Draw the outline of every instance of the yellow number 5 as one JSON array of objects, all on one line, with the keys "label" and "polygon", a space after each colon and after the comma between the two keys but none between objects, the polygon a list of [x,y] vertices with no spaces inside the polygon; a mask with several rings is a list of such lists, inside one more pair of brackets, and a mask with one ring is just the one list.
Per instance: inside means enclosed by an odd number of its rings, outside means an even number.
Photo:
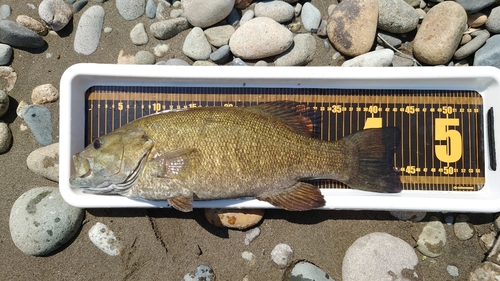
[{"label": "yellow number 5", "polygon": [[456,130],[448,128],[451,126],[459,126],[460,123],[458,118],[435,118],[435,141],[446,141],[446,144],[439,144],[435,145],[435,152],[436,156],[440,161],[448,163],[455,162],[461,158],[462,154],[462,138],[460,132]]}]

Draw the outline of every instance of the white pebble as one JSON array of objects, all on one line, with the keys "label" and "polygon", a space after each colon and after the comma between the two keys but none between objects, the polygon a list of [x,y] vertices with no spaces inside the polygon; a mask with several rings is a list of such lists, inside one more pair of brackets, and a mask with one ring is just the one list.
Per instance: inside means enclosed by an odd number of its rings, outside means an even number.
[{"label": "white pebble", "polygon": [[50,103],[58,100],[59,98],[59,91],[51,84],[45,84],[35,87],[32,91],[32,96],[31,94],[32,102],[35,104],[41,104]]},{"label": "white pebble", "polygon": [[90,239],[96,247],[97,246],[100,250],[111,256],[115,256],[120,255],[123,248],[121,244],[120,239],[116,237],[113,231],[109,227],[102,223],[98,222],[89,230],[88,234]]},{"label": "white pebble", "polygon": [[248,245],[257,238],[260,234],[260,228],[256,227],[250,230],[246,233],[245,241],[245,245]]},{"label": "white pebble", "polygon": [[111,33],[113,29],[110,27],[105,27],[104,30],[105,33]]},{"label": "white pebble", "polygon": [[12,135],[10,130],[7,124],[2,122],[0,122],[0,154],[6,152],[9,148],[11,144],[12,140]]},{"label": "white pebble", "polygon": [[255,264],[256,258],[255,260],[255,255],[251,252],[247,251],[243,251],[245,252],[242,252],[241,257],[248,262],[248,264],[252,266],[253,265]]},{"label": "white pebble", "polygon": [[169,50],[169,45],[167,44],[159,44],[154,47],[154,55],[158,57],[162,57],[166,55],[166,54]]},{"label": "white pebble", "polygon": [[459,272],[457,267],[456,266],[448,265],[447,268],[447,270],[450,276],[454,277],[458,277],[459,276]]},{"label": "white pebble", "polygon": [[271,258],[275,264],[278,268],[285,268],[293,259],[293,251],[291,247],[289,245],[281,243],[276,246],[275,247],[272,251],[271,254]]}]

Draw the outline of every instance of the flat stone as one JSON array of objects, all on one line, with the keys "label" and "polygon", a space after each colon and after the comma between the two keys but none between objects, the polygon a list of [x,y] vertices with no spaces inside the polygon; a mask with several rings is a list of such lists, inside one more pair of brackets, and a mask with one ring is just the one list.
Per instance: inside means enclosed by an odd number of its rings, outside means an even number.
[{"label": "flat stone", "polygon": [[390,33],[389,33],[382,31],[377,33],[377,43],[383,46],[387,46],[387,47],[391,46],[397,49],[400,47],[401,47],[402,41],[401,39]]},{"label": "flat stone", "polygon": [[161,21],[169,19],[169,10],[171,6],[171,4],[165,0],[159,0],[157,4],[156,13],[156,18]]},{"label": "flat stone", "polygon": [[390,66],[394,57],[394,51],[387,49],[381,49],[383,50],[378,50],[366,53],[358,56],[349,60],[346,60],[342,65],[342,67],[379,67]]},{"label": "flat stone", "polygon": [[213,225],[217,227],[232,228],[243,230],[254,226],[262,220],[264,213],[264,209],[240,209],[242,210],[234,209],[205,209],[205,216],[209,222]]},{"label": "flat stone", "polygon": [[157,22],[151,24],[150,29],[154,37],[161,40],[165,40],[171,38],[175,36],[179,33],[190,28],[190,25],[188,21],[185,17],[176,18]]},{"label": "flat stone", "polygon": [[216,280],[216,276],[214,272],[209,266],[205,265],[199,265],[194,272],[188,273],[184,276],[183,280],[186,281],[214,281]]},{"label": "flat stone", "polygon": [[459,271],[457,267],[452,265],[448,265],[447,267],[447,271],[450,276],[454,277],[458,277],[459,275]]},{"label": "flat stone", "polygon": [[146,3],[145,0],[116,0],[116,7],[120,15],[126,20],[134,20],[138,18],[144,14],[145,10]]},{"label": "flat stone", "polygon": [[485,44],[487,40],[490,36],[489,32],[486,30],[480,30],[472,40],[461,47],[455,52],[453,57],[455,60],[459,60],[464,59],[473,54],[481,47]]},{"label": "flat stone", "polygon": [[454,225],[454,231],[455,235],[458,239],[463,241],[471,239],[475,234],[475,231],[472,224],[470,223],[469,222],[469,218],[467,215],[463,214],[459,214],[456,219],[456,221]]},{"label": "flat stone", "polygon": [[497,47],[500,46],[500,35],[494,35],[487,40],[485,44],[481,48],[477,50],[474,56],[474,61],[473,66],[492,66],[500,68],[500,48]]},{"label": "flat stone", "polygon": [[199,61],[195,61],[192,65],[193,66],[219,66],[213,62],[206,60],[197,60]]},{"label": "flat stone", "polygon": [[4,153],[8,151],[12,143],[12,134],[7,124],[0,121],[0,154]]},{"label": "flat stone", "polygon": [[498,7],[493,8],[490,13],[485,24],[486,29],[490,32],[493,33],[500,33],[500,6],[496,6]]},{"label": "flat stone", "polygon": [[37,20],[25,15],[20,15],[16,17],[16,22],[20,25],[30,29],[31,30],[37,33],[38,35],[43,36],[47,35],[48,31],[47,27],[43,24]]},{"label": "flat stone", "polygon": [[204,32],[207,39],[210,44],[215,47],[218,48],[224,45],[228,45],[230,37],[234,34],[235,30],[234,26],[228,25],[220,25],[222,26],[218,26],[206,29]]},{"label": "flat stone", "polygon": [[46,146],[52,144],[52,130],[51,115],[49,109],[43,106],[39,105],[31,105],[26,107],[23,113],[23,118],[32,132],[36,139],[42,146]]},{"label": "flat stone", "polygon": [[379,0],[379,5],[378,28],[385,31],[398,34],[402,33],[406,33],[416,29],[419,21],[419,16],[415,9],[403,0]]},{"label": "flat stone", "polygon": [[231,12],[234,6],[235,0],[213,0],[209,1],[203,0],[183,0],[182,5],[185,16],[191,25],[202,28],[208,27],[213,25],[217,23],[227,17]]},{"label": "flat stone", "polygon": [[58,100],[59,98],[59,91],[51,84],[45,84],[35,87],[32,91],[32,96],[31,94],[32,102],[35,104],[42,104],[54,102]]},{"label": "flat stone", "polygon": [[271,252],[271,260],[274,262],[275,266],[282,269],[286,267],[292,262],[293,258],[293,252],[292,248],[288,245],[283,243],[276,245]]},{"label": "flat stone", "polygon": [[253,19],[255,15],[253,10],[247,10],[242,16],[240,20],[240,26],[252,19]]},{"label": "flat stone", "polygon": [[50,254],[67,242],[77,233],[84,217],[84,210],[68,205],[61,196],[58,189],[54,187],[37,187],[26,192],[19,197],[14,203],[11,210],[9,222],[11,236],[14,243],[22,252],[28,255],[42,256]]},{"label": "flat stone", "polygon": [[206,38],[203,30],[199,27],[194,27],[188,34],[185,39],[182,50],[185,55],[190,58],[194,60],[205,60],[209,59],[212,50],[210,44]]},{"label": "flat stone", "polygon": [[8,110],[10,101],[9,102],[9,97],[5,91],[1,90],[0,91],[0,117],[4,115]]},{"label": "flat stone", "polygon": [[495,3],[495,0],[456,0],[456,2],[460,4],[464,8],[468,15],[479,11],[485,8],[490,6]]},{"label": "flat stone", "polygon": [[258,17],[249,21],[237,29],[231,37],[229,43],[232,53],[236,56],[242,59],[260,59],[280,54],[287,50],[293,44],[293,35],[289,30],[270,18],[264,17]]},{"label": "flat stone", "polygon": [[413,55],[421,62],[431,65],[438,65],[447,63],[453,56],[461,40],[466,25],[467,15],[461,5],[451,1],[446,1],[438,4],[429,10],[416,34],[413,45]]},{"label": "flat stone", "polygon": [[102,223],[98,222],[93,226],[92,226],[88,232],[89,238],[95,246],[105,253],[111,256],[117,256],[121,254],[124,248],[121,241],[109,227]]},{"label": "flat stone", "polygon": [[53,143],[53,144],[43,147],[37,149],[30,153],[27,158],[26,163],[28,168],[34,173],[41,176],[53,181],[58,182],[59,178],[59,143]]},{"label": "flat stone", "polygon": [[283,1],[271,1],[267,2],[258,2],[255,6],[254,11],[256,17],[267,17],[272,19],[280,23],[285,23],[290,21],[294,16],[294,8],[289,4]]},{"label": "flat stone", "polygon": [[[4,44],[0,44],[0,65],[5,65],[9,63],[12,57],[13,52],[11,47],[8,45]],[[0,115],[1,117],[1,113]]]},{"label": "flat stone", "polygon": [[30,29],[9,20],[0,20],[0,43],[4,43],[13,47],[22,48],[39,48],[45,45],[45,41],[35,32]]},{"label": "flat stone", "polygon": [[404,0],[406,3],[415,8],[418,8],[420,6],[421,0]]},{"label": "flat stone", "polygon": [[164,65],[181,66],[189,66],[189,63],[184,60],[176,58],[173,58],[166,61],[158,62],[157,65]]},{"label": "flat stone", "polygon": [[210,54],[210,58],[214,63],[218,64],[222,64],[227,63],[230,59],[231,55],[229,45],[224,45],[212,53]]},{"label": "flat stone", "polygon": [[232,62],[230,63],[234,66],[248,66],[244,61],[239,58],[235,57],[234,57]]},{"label": "flat stone", "polygon": [[248,246],[252,242],[259,236],[261,232],[259,227],[255,227],[246,232],[245,237],[245,239],[244,244]]},{"label": "flat stone", "polygon": [[477,281],[496,280],[500,280],[500,266],[491,262],[487,261],[486,261],[477,266],[475,270],[470,273],[468,281]]},{"label": "flat stone", "polygon": [[76,31],[74,41],[74,50],[78,53],[86,55],[89,55],[96,51],[100,41],[101,34],[105,13],[104,9],[100,6],[96,5],[89,8],[84,12],[80,18]]},{"label": "flat stone", "polygon": [[134,59],[134,64],[142,64],[151,65],[156,63],[156,61],[155,57],[151,52],[143,50],[140,51],[135,54]]},{"label": "flat stone", "polygon": [[475,12],[477,13],[469,14],[467,20],[467,25],[471,28],[476,28],[481,26],[487,22],[488,16],[483,13],[479,12]]},{"label": "flat stone", "polygon": [[335,7],[329,17],[327,29],[329,39],[332,43],[336,50],[347,56],[357,56],[368,52],[371,48],[375,40],[379,10],[379,5],[377,0],[344,0]]},{"label": "flat stone", "polygon": [[426,224],[418,238],[417,245],[417,249],[423,254],[430,257],[436,257],[440,256],[443,252],[447,241],[446,237],[446,233],[443,224],[437,220],[433,220]]},{"label": "flat stone", "polygon": [[309,2],[305,2],[303,6],[301,14],[302,14],[301,18],[304,28],[309,32],[316,32],[318,29],[322,19],[321,17],[321,13],[318,8],[317,8]]},{"label": "flat stone", "polygon": [[146,4],[145,11],[147,17],[151,19],[154,19],[156,16],[157,5],[155,1],[153,0],[148,0]]},{"label": "flat stone", "polygon": [[131,30],[130,35],[130,37],[132,41],[132,43],[138,46],[144,45],[148,43],[149,39],[147,34],[143,23],[139,23]]},{"label": "flat stone", "polygon": [[124,51],[122,50],[120,50],[117,61],[117,64],[134,64],[135,59],[134,55],[128,54],[124,54]]},{"label": "flat stone", "polygon": [[88,4],[88,0],[80,0],[76,1],[73,5],[73,7],[72,9],[74,13],[78,13],[80,11]]},{"label": "flat stone", "polygon": [[285,281],[307,281],[311,280],[320,281],[334,281],[331,277],[321,269],[315,265],[309,262],[305,261],[296,262],[292,267],[286,270],[283,279]]},{"label": "flat stone", "polygon": [[274,62],[276,66],[302,66],[306,65],[313,60],[314,56],[316,52],[316,41],[313,35],[306,33],[302,34],[297,34],[294,38],[294,44],[288,50],[281,54],[277,56]]},{"label": "flat stone", "polygon": [[73,12],[70,6],[63,0],[43,0],[40,4],[38,9],[38,13],[40,17],[51,29],[55,31],[59,31],[65,27],[69,22],[72,18]]},{"label": "flat stone", "polygon": [[9,18],[11,14],[11,9],[9,5],[8,5],[5,4],[0,6],[0,20],[3,20]]},{"label": "flat stone", "polygon": [[0,66],[0,79],[0,89],[6,91],[11,91],[14,87],[17,80],[17,75],[13,68],[9,66]]}]

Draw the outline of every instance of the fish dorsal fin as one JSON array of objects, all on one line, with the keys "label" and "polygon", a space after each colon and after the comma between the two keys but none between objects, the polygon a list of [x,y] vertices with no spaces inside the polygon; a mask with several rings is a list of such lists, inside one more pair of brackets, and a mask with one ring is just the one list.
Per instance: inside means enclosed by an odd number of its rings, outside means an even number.
[{"label": "fish dorsal fin", "polygon": [[297,102],[287,101],[277,101],[273,102],[265,103],[245,108],[250,111],[277,119],[286,124],[294,131],[302,135],[310,137],[316,136],[319,126],[320,117],[314,114],[314,112],[309,110],[306,105]]},{"label": "fish dorsal fin", "polygon": [[313,209],[323,207],[326,203],[323,196],[318,188],[308,183],[298,182],[290,188],[281,193],[272,196],[266,197],[257,197],[257,199],[268,202],[273,205],[290,211],[304,211]]},{"label": "fish dorsal fin", "polygon": [[191,193],[191,196],[180,196],[167,199],[167,200],[172,207],[180,211],[185,212],[191,212],[193,209],[193,205],[192,207],[193,201],[193,196]]},{"label": "fish dorsal fin", "polygon": [[185,175],[189,173],[196,165],[196,159],[198,154],[194,148],[188,148],[186,149],[180,149],[169,151],[165,153],[160,154],[154,157],[154,159],[160,167],[160,170],[157,177],[170,178],[181,178]]}]

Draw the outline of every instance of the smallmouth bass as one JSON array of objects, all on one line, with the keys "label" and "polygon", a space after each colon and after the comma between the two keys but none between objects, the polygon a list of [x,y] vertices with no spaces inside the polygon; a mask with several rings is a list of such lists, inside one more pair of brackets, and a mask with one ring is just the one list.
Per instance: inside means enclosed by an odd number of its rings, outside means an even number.
[{"label": "smallmouth bass", "polygon": [[193,200],[207,200],[254,197],[286,210],[308,210],[325,206],[325,201],[319,189],[304,181],[314,179],[332,179],[342,182],[355,189],[377,192],[400,192],[402,188],[399,176],[393,166],[394,152],[400,141],[400,129],[393,127],[363,130],[347,136],[338,141],[328,142],[311,137],[313,122],[301,112],[301,105],[289,102],[274,102],[248,107],[206,107],[164,112],[140,118],[95,140],[82,151],[73,157],[76,173],[70,177],[71,188],[83,188],[85,192],[100,194],[119,194],[127,197],[149,200],[167,200],[171,206],[181,211],[191,211]]}]

